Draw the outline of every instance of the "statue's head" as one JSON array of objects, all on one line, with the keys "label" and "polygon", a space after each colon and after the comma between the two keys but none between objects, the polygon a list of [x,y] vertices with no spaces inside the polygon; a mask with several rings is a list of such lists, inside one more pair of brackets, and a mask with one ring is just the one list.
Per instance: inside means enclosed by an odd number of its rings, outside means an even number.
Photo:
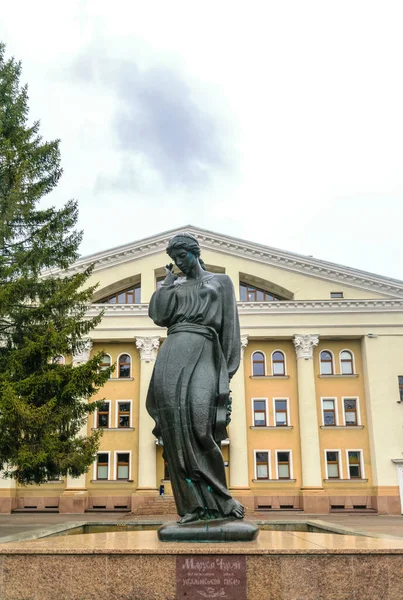
[{"label": "statue's head", "polygon": [[191,263],[197,260],[204,270],[205,266],[203,262],[200,258],[200,247],[198,241],[195,236],[188,232],[180,232],[172,238],[169,241],[166,252],[172,259],[181,271],[186,272]]}]

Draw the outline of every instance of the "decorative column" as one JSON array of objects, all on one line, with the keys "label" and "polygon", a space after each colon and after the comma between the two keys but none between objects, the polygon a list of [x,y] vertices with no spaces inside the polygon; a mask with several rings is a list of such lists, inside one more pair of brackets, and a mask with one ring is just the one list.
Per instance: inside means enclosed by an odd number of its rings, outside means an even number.
[{"label": "decorative column", "polygon": [[[87,506],[88,493],[86,483],[86,472],[78,477],[72,477],[69,473],[67,476],[65,489],[59,501],[59,513],[84,513]],[[84,338],[81,350],[76,352],[73,356],[72,363],[74,368],[75,367],[85,363],[89,360],[93,345],[92,338]],[[87,436],[87,422],[85,422],[78,433],[78,436]]]},{"label": "decorative column", "polygon": [[323,490],[320,457],[319,430],[313,360],[313,351],[319,342],[319,336],[315,334],[295,334],[293,340],[297,357],[298,394],[299,406],[299,417],[301,448],[302,482],[302,494],[308,498],[303,498],[304,512],[328,512],[328,501],[321,502],[311,496],[323,494]]},{"label": "decorative column", "polygon": [[16,487],[16,482],[14,479],[8,478],[3,477],[3,471],[0,471],[0,513],[10,514],[14,508],[17,508]]},{"label": "decorative column", "polygon": [[232,491],[249,490],[248,458],[245,391],[244,370],[244,360],[243,362],[244,351],[248,343],[248,335],[241,335],[241,359],[239,367],[230,384],[233,400],[232,405],[231,422],[229,426],[230,444],[230,487]]},{"label": "decorative column", "polygon": [[154,493],[157,489],[156,454],[156,447],[155,438],[152,432],[155,424],[153,420],[146,410],[146,398],[160,342],[159,336],[152,337],[136,337],[136,346],[140,353],[141,364],[140,371],[139,423],[138,478],[138,485],[137,489],[145,492],[149,491]]}]

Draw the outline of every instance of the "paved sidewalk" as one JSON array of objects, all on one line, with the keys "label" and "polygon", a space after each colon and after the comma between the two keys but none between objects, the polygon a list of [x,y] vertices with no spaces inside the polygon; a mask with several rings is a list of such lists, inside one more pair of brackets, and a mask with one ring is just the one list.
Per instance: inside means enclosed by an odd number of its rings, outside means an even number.
[{"label": "paved sidewalk", "polygon": [[[177,519],[177,515],[150,515],[144,516],[138,515],[134,516],[129,513],[101,513],[92,513],[68,515],[51,513],[20,513],[9,515],[0,514],[0,540],[11,535],[46,529],[45,527],[82,521],[89,522],[143,521],[164,522]],[[346,514],[314,515],[282,511],[283,512],[261,512],[248,515],[248,520],[267,521],[288,521],[315,520],[323,521],[372,535],[389,535],[403,537],[403,516],[387,516]]]}]

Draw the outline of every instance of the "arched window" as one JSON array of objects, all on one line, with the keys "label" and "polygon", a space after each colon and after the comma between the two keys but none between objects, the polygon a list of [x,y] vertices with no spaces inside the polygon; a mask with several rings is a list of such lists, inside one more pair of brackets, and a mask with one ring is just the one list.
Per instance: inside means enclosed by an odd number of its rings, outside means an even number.
[{"label": "arched window", "polygon": [[283,299],[269,292],[262,289],[256,287],[248,283],[240,282],[240,300],[244,302],[274,301],[283,300]]},{"label": "arched window", "polygon": [[252,375],[255,376],[264,376],[265,374],[265,358],[263,353],[259,352],[254,352],[252,358]]},{"label": "arched window", "polygon": [[104,354],[102,358],[102,362],[100,364],[100,368],[101,370],[105,370],[111,366],[112,362],[111,356],[108,354]]},{"label": "arched window", "polygon": [[353,357],[351,352],[346,350],[345,350],[340,353],[340,358],[341,374],[344,375],[349,375],[354,373],[353,366]]},{"label": "arched window", "polygon": [[118,377],[121,378],[130,378],[131,373],[131,359],[129,355],[127,354],[121,354],[118,361]]},{"label": "arched window", "polygon": [[332,353],[326,350],[320,353],[320,374],[323,375],[334,375],[333,357]]},{"label": "arched window", "polygon": [[141,301],[141,286],[142,285],[138,284],[127,289],[115,292],[112,294],[102,299],[97,301],[98,303],[121,304],[139,304]]},{"label": "arched window", "polygon": [[285,357],[283,352],[279,351],[275,351],[272,355],[272,375],[275,376],[285,376]]}]

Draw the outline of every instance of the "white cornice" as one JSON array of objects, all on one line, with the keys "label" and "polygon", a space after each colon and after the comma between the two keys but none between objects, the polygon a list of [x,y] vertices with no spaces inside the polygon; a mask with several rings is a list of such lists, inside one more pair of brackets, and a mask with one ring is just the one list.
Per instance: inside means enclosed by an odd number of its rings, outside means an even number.
[{"label": "white cornice", "polygon": [[[240,315],[253,314],[265,315],[274,314],[332,314],[355,313],[403,313],[403,299],[397,299],[393,300],[385,299],[380,300],[361,300],[297,301],[261,302],[238,302],[238,311]],[[96,315],[102,310],[104,310],[104,318],[111,317],[144,316],[148,316],[148,304],[120,304],[93,304],[86,313],[89,318]]]},{"label": "white cornice", "polygon": [[222,253],[240,257],[318,278],[372,291],[394,297],[403,297],[403,281],[385,277],[333,263],[239,239],[227,235],[219,234],[190,225],[186,225],[139,241],[80,258],[71,268],[69,272],[79,272],[93,263],[95,272],[164,251],[170,238],[178,232],[186,230],[196,236],[202,249],[205,248]]}]

